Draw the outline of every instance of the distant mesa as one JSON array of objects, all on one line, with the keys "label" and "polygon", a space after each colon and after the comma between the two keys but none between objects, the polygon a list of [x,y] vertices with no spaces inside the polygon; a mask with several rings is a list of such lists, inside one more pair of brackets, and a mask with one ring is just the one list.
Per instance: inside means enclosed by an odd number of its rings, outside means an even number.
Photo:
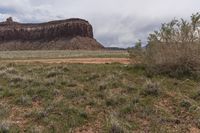
[{"label": "distant mesa", "polygon": [[13,21],[12,17],[10,17],[4,22],[0,22],[0,50],[75,50],[79,49],[88,50],[94,50],[103,49],[104,47],[98,42],[93,38],[93,29],[91,24],[87,21],[82,19],[76,18],[61,20],[54,21],[43,23],[21,23]]}]

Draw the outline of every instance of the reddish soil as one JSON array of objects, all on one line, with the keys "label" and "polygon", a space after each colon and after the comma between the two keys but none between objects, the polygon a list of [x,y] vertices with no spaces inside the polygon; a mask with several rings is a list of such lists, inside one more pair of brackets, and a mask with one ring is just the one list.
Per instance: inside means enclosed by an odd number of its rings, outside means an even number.
[{"label": "reddish soil", "polygon": [[114,63],[129,64],[130,62],[131,61],[127,58],[67,58],[63,59],[37,59],[21,60],[5,60],[2,62],[11,63],[39,63],[56,64],[62,63],[71,64],[75,63],[86,64],[101,64]]}]

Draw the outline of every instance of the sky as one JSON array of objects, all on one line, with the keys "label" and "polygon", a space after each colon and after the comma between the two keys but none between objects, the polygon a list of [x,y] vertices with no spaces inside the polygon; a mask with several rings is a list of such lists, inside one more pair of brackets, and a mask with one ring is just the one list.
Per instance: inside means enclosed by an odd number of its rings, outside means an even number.
[{"label": "sky", "polygon": [[147,39],[148,35],[155,30],[159,29],[162,23],[168,22],[174,18],[180,18],[189,19],[192,14],[195,13],[200,12],[200,0],[0,0],[0,21],[5,21],[6,18],[12,16],[15,21],[24,22],[28,23],[29,22],[35,23],[61,19],[74,18],[80,18],[88,20],[92,24],[94,31],[94,35],[97,40],[107,47],[120,47],[124,48],[128,47],[132,47],[137,40],[141,39],[145,46]]}]

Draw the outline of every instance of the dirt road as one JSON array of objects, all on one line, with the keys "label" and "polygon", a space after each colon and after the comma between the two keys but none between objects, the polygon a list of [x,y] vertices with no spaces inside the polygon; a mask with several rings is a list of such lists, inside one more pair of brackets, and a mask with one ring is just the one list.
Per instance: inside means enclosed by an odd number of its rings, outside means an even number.
[{"label": "dirt road", "polygon": [[114,63],[129,64],[130,62],[131,61],[127,58],[67,58],[63,59],[33,59],[17,60],[3,60],[0,62],[7,63],[39,63],[56,64],[62,63],[71,64],[75,63],[86,64],[101,64]]}]

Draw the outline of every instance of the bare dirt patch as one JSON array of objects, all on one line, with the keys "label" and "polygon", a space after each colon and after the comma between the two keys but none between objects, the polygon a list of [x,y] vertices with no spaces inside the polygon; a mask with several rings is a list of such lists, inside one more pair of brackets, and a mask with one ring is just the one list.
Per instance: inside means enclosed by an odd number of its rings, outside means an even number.
[{"label": "bare dirt patch", "polygon": [[4,60],[1,62],[10,63],[39,63],[56,64],[64,63],[69,64],[77,63],[84,64],[101,64],[114,63],[129,64],[130,62],[131,61],[127,58],[67,58],[63,59],[38,59],[22,60]]}]

